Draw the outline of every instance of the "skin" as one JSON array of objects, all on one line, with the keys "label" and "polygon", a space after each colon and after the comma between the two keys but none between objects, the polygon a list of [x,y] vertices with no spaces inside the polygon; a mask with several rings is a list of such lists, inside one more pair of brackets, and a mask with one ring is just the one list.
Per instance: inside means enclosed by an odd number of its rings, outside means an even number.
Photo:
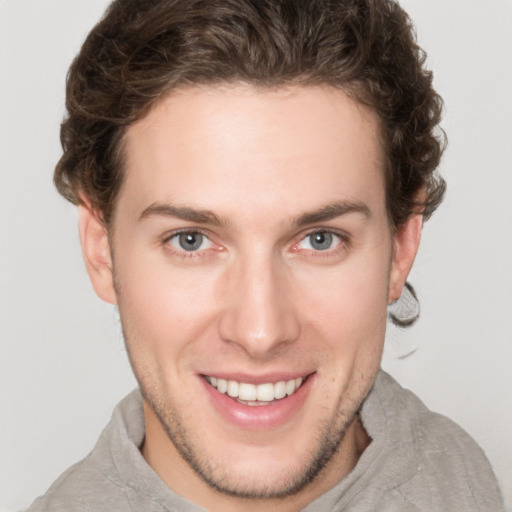
[{"label": "skin", "polygon": [[[337,483],[353,468],[369,440],[356,414],[376,377],[382,353],[388,303],[398,298],[415,257],[423,220],[416,214],[395,230],[390,226],[386,212],[379,125],[375,114],[340,91],[325,87],[290,87],[267,91],[241,85],[218,87],[192,87],[170,93],[141,120],[129,127],[125,139],[126,175],[117,203],[110,237],[96,212],[80,206],[80,233],[85,260],[94,288],[101,298],[118,306],[130,360],[144,396],[146,436],[142,454],[165,483],[177,493],[210,510],[298,510]],[[309,376],[299,407],[280,424],[255,428],[233,423],[221,414],[202,376],[235,375],[241,380],[269,378],[281,374]],[[179,229],[204,235],[198,250],[186,251],[180,246]],[[333,238],[327,249],[312,245],[312,232]]]}]

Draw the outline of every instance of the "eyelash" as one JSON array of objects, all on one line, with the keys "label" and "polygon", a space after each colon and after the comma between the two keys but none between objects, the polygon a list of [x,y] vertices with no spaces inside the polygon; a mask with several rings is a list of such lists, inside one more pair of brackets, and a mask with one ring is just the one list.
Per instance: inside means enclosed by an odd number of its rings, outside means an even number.
[{"label": "eyelash", "polygon": [[[346,248],[350,245],[350,239],[346,234],[329,228],[316,228],[304,234],[301,234],[299,239],[292,244],[291,251],[295,253],[302,251],[306,251],[314,256],[323,258],[332,256]],[[185,259],[188,258],[207,257],[212,255],[209,249],[205,249],[193,251],[180,250],[173,247],[170,243],[172,239],[184,234],[197,235],[201,235],[210,241],[210,243],[221,249],[212,249],[217,252],[223,251],[221,247],[211,240],[211,235],[200,229],[192,229],[184,228],[167,235],[163,238],[162,242],[166,249],[174,255]],[[334,247],[323,250],[305,249],[301,249],[297,247],[302,241],[316,234],[322,234],[331,235],[336,237],[340,240]]]}]

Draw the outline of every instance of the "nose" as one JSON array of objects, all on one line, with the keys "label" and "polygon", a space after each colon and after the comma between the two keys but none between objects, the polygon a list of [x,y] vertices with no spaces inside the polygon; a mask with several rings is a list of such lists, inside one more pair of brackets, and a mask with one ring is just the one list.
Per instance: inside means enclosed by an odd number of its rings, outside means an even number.
[{"label": "nose", "polygon": [[254,359],[264,359],[270,357],[280,347],[298,339],[300,332],[300,323],[294,304],[293,293],[289,275],[280,263],[271,257],[253,257],[245,261],[238,261],[229,272],[228,285],[224,292],[224,300],[227,305],[223,312],[219,325],[219,333],[223,340],[240,346]]}]

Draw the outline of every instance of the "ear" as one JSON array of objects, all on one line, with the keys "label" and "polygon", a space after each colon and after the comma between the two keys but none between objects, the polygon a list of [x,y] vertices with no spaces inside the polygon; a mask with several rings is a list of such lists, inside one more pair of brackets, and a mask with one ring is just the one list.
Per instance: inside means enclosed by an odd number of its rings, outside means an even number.
[{"label": "ear", "polygon": [[412,214],[404,223],[399,226],[393,237],[393,253],[391,265],[388,298],[388,303],[391,303],[400,297],[415,258],[420,242],[423,223],[423,216],[420,214]]},{"label": "ear", "polygon": [[88,273],[93,287],[97,295],[103,300],[116,305],[117,301],[114,287],[113,270],[109,240],[107,228],[100,219],[98,213],[92,210],[88,204],[78,206],[79,230],[82,252],[86,267]]}]

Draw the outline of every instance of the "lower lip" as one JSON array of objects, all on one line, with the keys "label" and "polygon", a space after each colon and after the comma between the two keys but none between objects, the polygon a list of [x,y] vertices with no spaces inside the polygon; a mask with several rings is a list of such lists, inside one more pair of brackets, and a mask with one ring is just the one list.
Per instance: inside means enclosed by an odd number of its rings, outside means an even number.
[{"label": "lower lip", "polygon": [[314,375],[309,375],[301,386],[291,395],[266,405],[258,406],[251,406],[241,403],[225,394],[220,393],[206,381],[204,377],[200,377],[214,407],[226,421],[234,425],[243,429],[259,431],[275,429],[284,425],[292,420],[300,411],[311,388],[314,379]]}]

